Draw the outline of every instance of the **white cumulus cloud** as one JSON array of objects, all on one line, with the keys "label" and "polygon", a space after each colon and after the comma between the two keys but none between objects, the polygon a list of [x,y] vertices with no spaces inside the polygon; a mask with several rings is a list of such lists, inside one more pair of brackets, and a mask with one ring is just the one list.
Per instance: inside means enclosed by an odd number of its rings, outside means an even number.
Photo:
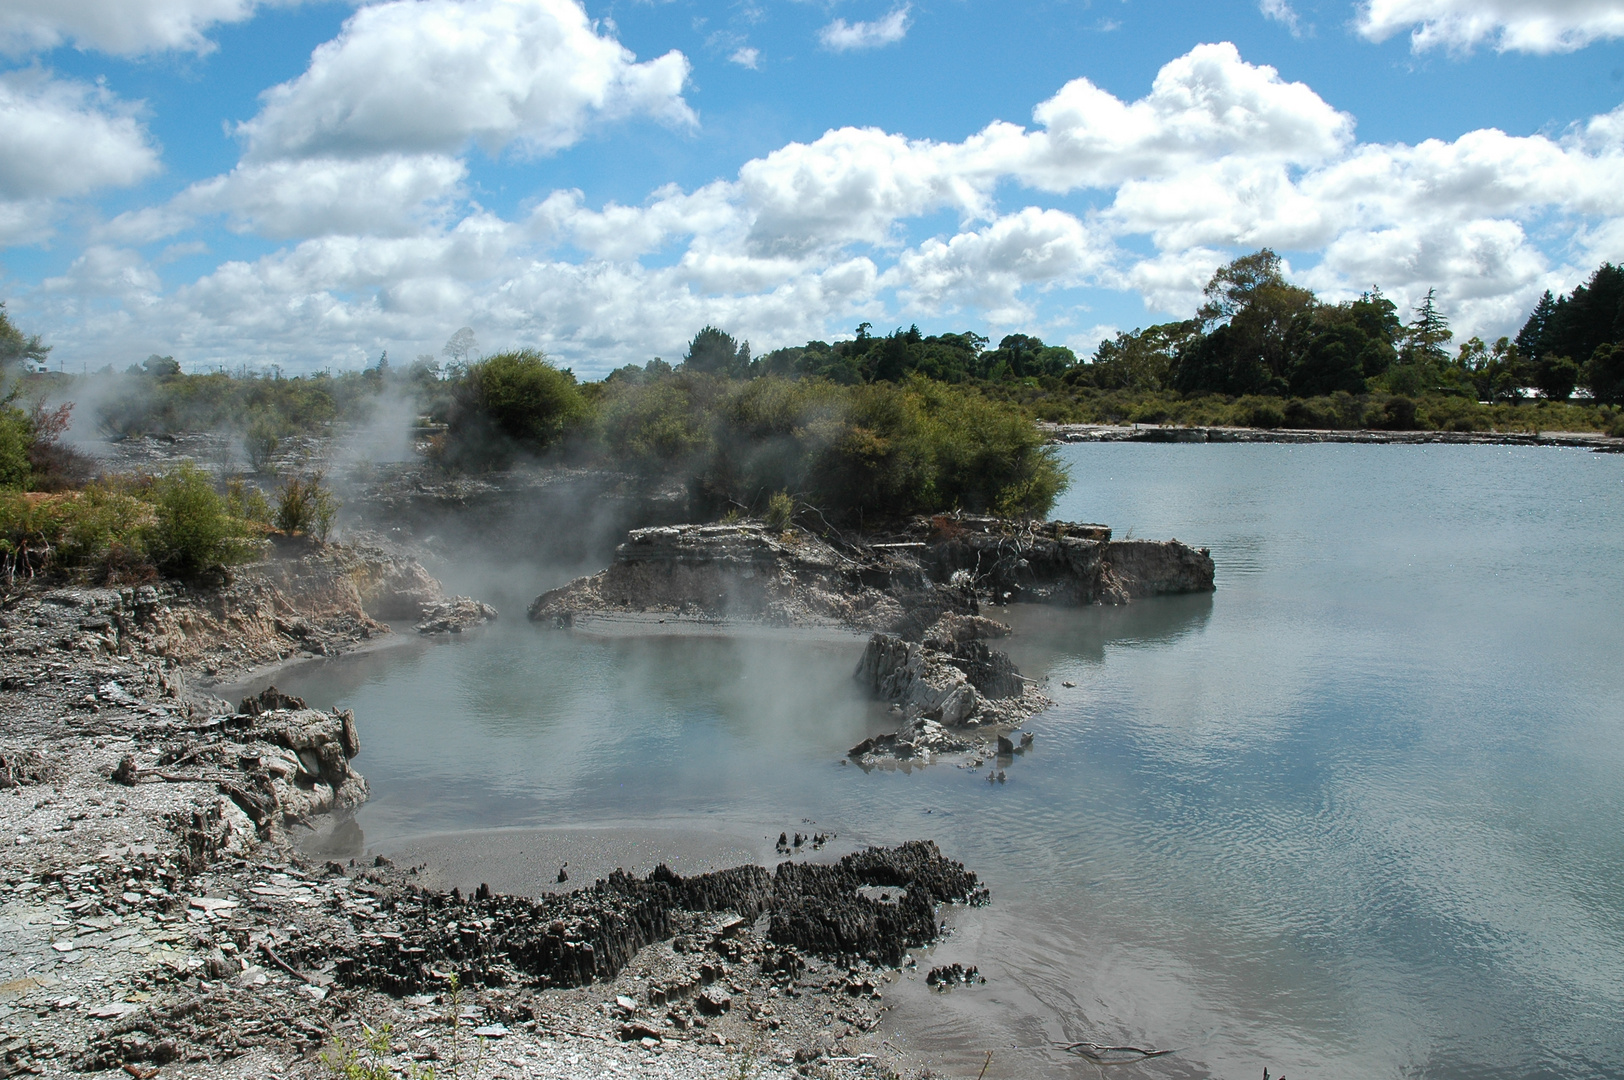
[{"label": "white cumulus cloud", "polygon": [[243,163],[230,173],[192,186],[172,203],[182,213],[228,215],[236,229],[279,239],[335,234],[390,236],[420,232],[458,193],[468,170],[460,160],[443,155],[388,154],[359,160],[328,158]]},{"label": "white cumulus cloud", "polygon": [[214,48],[205,33],[214,26],[248,20],[260,7],[296,3],[300,0],[6,0],[0,7],[0,51],[16,53],[48,50],[64,44],[120,55],[135,55],[172,50],[204,53]]},{"label": "white cumulus cloud", "polygon": [[5,151],[0,156],[0,199],[80,195],[103,187],[131,185],[155,173],[160,166],[157,150],[130,107],[98,88],[85,83],[57,79],[37,70],[0,74],[0,131],[4,132]]},{"label": "white cumulus cloud", "polygon": [[985,190],[997,177],[979,175],[957,145],[910,140],[872,128],[841,128],[829,132],[810,144],[793,143],[746,163],[740,171],[741,197],[752,214],[751,241],[759,250],[782,253],[803,252],[823,245],[856,242],[882,244],[891,239],[891,227],[898,218],[915,216],[949,205],[971,215],[985,207]]},{"label": "white cumulus cloud", "polygon": [[911,5],[902,5],[878,20],[849,23],[843,18],[837,18],[820,29],[818,37],[823,46],[834,51],[848,51],[874,48],[895,43],[904,39],[908,30]]},{"label": "white cumulus cloud", "polygon": [[156,173],[160,167],[159,152],[130,105],[93,85],[57,78],[37,69],[0,74],[0,125],[5,150],[0,155],[0,243],[19,243],[40,239],[47,234],[58,199],[84,195],[103,188],[130,186]]},{"label": "white cumulus cloud", "polygon": [[643,63],[617,41],[598,32],[577,0],[393,0],[363,7],[345,25],[338,38],[315,49],[306,73],[265,93],[261,114],[239,126],[251,158],[364,156],[382,153],[457,153],[472,141],[493,154],[512,144],[530,153],[547,153],[576,143],[591,123],[645,114],[679,126],[696,122],[681,93],[691,66],[677,50]]},{"label": "white cumulus cloud", "polygon": [[1284,24],[1294,36],[1301,34],[1301,24],[1300,17],[1288,0],[1259,0],[1259,10],[1265,17]]},{"label": "white cumulus cloud", "polygon": [[1062,211],[1030,207],[998,219],[978,231],[960,233],[947,240],[934,239],[901,256],[886,282],[895,285],[907,308],[933,314],[978,307],[993,324],[1009,325],[1032,316],[1031,308],[1019,298],[1024,287],[1075,284],[1104,267],[1113,253],[1109,237],[1097,236],[1078,218]]},{"label": "white cumulus cloud", "polygon": [[1467,51],[1487,42],[1499,50],[1545,54],[1577,50],[1596,41],[1624,37],[1624,3],[1619,0],[1367,0],[1360,8],[1357,24],[1360,33],[1376,42],[1409,30],[1413,49],[1418,52],[1439,47],[1454,51]]},{"label": "white cumulus cloud", "polygon": [[1059,192],[1087,186],[1111,186],[1132,178],[1171,174],[1184,167],[1230,155],[1291,164],[1309,164],[1336,156],[1353,140],[1353,118],[1333,108],[1305,84],[1284,82],[1273,67],[1246,63],[1232,43],[1202,44],[1161,68],[1148,96],[1132,103],[1122,101],[1085,79],[1073,80],[1033,112],[1045,130],[1030,137],[1027,160],[1016,166],[1017,173],[1036,186]]},{"label": "white cumulus cloud", "polygon": [[[485,137],[469,123],[433,121],[433,137],[388,150],[378,141],[339,148],[348,120],[293,129],[269,102],[239,166],[156,207],[135,209],[102,226],[81,264],[22,301],[31,315],[67,320],[58,355],[104,362],[97,350],[160,339],[188,363],[268,361],[325,364],[434,348],[459,326],[472,325],[486,343],[537,345],[587,375],[679,350],[699,325],[719,324],[763,349],[922,314],[1078,338],[1072,329],[1091,288],[1136,294],[1157,317],[1188,317],[1214,269],[1237,254],[1268,245],[1290,256],[1294,278],[1336,300],[1378,284],[1405,307],[1435,286],[1458,334],[1507,332],[1543,288],[1571,288],[1602,260],[1624,256],[1624,109],[1578,122],[1563,134],[1521,136],[1487,128],[1416,143],[1358,143],[1353,120],[1313,92],[1217,42],[1167,62],[1144,97],[1124,100],[1080,78],[1035,107],[1031,126],[995,121],[961,141],[935,141],[872,128],[838,127],[811,141],[788,143],[694,189],[662,184],[641,201],[590,204],[578,189],[536,191],[512,221],[478,207],[467,192],[469,140]],[[195,282],[166,290],[131,246],[182,233],[209,217],[288,244],[256,260],[225,262]],[[31,212],[24,200],[63,197],[15,182],[11,203],[0,202],[0,231]],[[497,144],[531,137],[511,109],[489,127]],[[129,119],[82,86],[76,109]],[[286,100],[305,100],[296,80]],[[502,5],[469,0],[480,13]],[[424,13],[447,0],[421,0]]]}]

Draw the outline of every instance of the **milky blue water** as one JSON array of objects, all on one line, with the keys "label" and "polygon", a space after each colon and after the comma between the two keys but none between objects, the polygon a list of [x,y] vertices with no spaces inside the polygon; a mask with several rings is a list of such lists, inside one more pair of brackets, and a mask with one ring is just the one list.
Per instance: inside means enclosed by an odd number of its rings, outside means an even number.
[{"label": "milky blue water", "polygon": [[1003,785],[954,766],[869,774],[836,761],[884,719],[847,682],[860,645],[600,640],[529,626],[519,617],[454,644],[400,648],[300,673],[296,692],[358,710],[374,797],[359,816],[369,841],[471,826],[660,821],[772,830],[801,820],[876,843],[928,835],[992,884],[993,906],[960,914],[937,959],[978,963],[989,984],[935,996],[908,982],[889,993],[900,1044],[950,1075],[973,1075],[993,1049],[991,1076],[1095,1076],[1096,1066],[1047,1048],[1052,1041],[1134,1042],[1181,1050],[1112,1075],[1327,1078],[1624,1077],[1624,458],[1548,448],[1121,444],[1063,448],[1075,480],[1055,515],[1211,547],[1219,591],[1110,609],[1012,611],[1012,653],[1028,674],[1047,675],[1058,705],[1032,722],[1036,748],[1010,765]]}]

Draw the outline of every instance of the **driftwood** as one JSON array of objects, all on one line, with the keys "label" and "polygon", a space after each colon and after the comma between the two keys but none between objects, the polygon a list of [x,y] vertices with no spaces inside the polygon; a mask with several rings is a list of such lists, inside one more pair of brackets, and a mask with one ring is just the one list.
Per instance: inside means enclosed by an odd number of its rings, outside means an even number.
[{"label": "driftwood", "polygon": [[319,980],[296,969],[280,957],[268,943],[262,943],[260,947],[265,956],[277,967],[286,973],[312,986],[320,986]]},{"label": "driftwood", "polygon": [[1089,1041],[1053,1044],[1056,1049],[1078,1055],[1103,1064],[1123,1063],[1163,1056],[1175,1053],[1173,1049],[1148,1049],[1132,1046],[1113,1046],[1100,1044]]}]

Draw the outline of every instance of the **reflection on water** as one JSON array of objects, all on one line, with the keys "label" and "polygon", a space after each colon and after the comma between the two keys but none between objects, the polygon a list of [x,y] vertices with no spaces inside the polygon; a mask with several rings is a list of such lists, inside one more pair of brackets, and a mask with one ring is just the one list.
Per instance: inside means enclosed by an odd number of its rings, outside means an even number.
[{"label": "reflection on water", "polygon": [[1139,603],[1118,607],[1103,607],[1085,611],[1039,605],[1018,605],[988,609],[985,613],[1010,625],[1015,631],[1011,638],[998,643],[1024,672],[1048,672],[1063,662],[1104,663],[1109,648],[1166,646],[1184,636],[1204,629],[1212,613],[1213,597],[1210,593],[1162,598],[1153,603]]},{"label": "reflection on water", "polygon": [[286,687],[318,704],[356,707],[374,797],[357,818],[369,841],[468,826],[690,820],[772,833],[808,818],[848,839],[933,838],[990,882],[994,904],[955,916],[956,930],[931,962],[978,964],[988,984],[939,996],[907,982],[888,993],[906,1046],[930,1054],[949,1075],[971,1075],[995,1049],[990,1076],[1093,1076],[1095,1066],[1050,1050],[1055,1040],[1173,1046],[1181,1053],[1113,1071],[1128,1076],[1256,1076],[1263,1066],[1296,1077],[1619,1077],[1624,1065],[1624,667],[1618,664],[1624,592],[1624,458],[1545,449],[1447,447],[1067,446],[1077,483],[1056,515],[1212,547],[1219,593],[1079,611],[1011,610],[1013,654],[1059,703],[1030,724],[1037,741],[998,785],[951,765],[867,774],[837,763],[844,750],[887,722],[848,680],[862,644],[593,639],[510,621],[463,641],[393,650],[306,670]]}]

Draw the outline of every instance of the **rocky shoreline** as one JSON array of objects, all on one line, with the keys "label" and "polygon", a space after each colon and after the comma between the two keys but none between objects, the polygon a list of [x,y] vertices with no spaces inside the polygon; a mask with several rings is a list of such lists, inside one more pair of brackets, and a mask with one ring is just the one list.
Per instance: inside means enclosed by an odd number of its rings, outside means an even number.
[{"label": "rocky shoreline", "polygon": [[838,628],[872,634],[853,677],[874,697],[887,702],[901,723],[896,732],[869,739],[851,750],[847,759],[861,766],[964,752],[1003,757],[1016,728],[1051,703],[1035,682],[1022,676],[1006,654],[986,642],[1010,634],[1010,627],[981,613],[1013,600],[1065,605],[1126,604],[1149,596],[1212,591],[1215,573],[1210,553],[1175,541],[1114,541],[1108,526],[1060,522],[1020,522],[964,515],[919,517],[893,532],[859,537],[821,535],[796,527],[775,528],[758,521],[632,529],[606,569],[538,596],[528,609],[530,620],[567,629],[580,621],[636,615],[725,624],[742,633],[758,627]]},{"label": "rocky shoreline", "polygon": [[925,843],[851,854],[827,866],[787,860],[772,873],[756,865],[684,878],[661,868],[641,879],[618,873],[575,892],[532,898],[424,889],[415,866],[321,864],[301,856],[289,841],[318,816],[355,806],[367,793],[355,766],[367,718],[317,711],[272,688],[234,705],[211,696],[205,687],[273,664],[367,647],[392,632],[384,619],[414,621],[420,633],[459,632],[496,614],[468,598],[448,599],[418,563],[376,548],[294,543],[215,589],[160,582],[123,590],[33,586],[11,597],[0,614],[0,836],[0,1075],[322,1076],[357,1066],[489,1076],[600,1076],[607,1070],[662,1076],[770,1075],[891,1076],[910,1067],[878,1033],[883,985],[910,972],[911,952],[937,936],[939,904],[986,901],[975,877]]}]

